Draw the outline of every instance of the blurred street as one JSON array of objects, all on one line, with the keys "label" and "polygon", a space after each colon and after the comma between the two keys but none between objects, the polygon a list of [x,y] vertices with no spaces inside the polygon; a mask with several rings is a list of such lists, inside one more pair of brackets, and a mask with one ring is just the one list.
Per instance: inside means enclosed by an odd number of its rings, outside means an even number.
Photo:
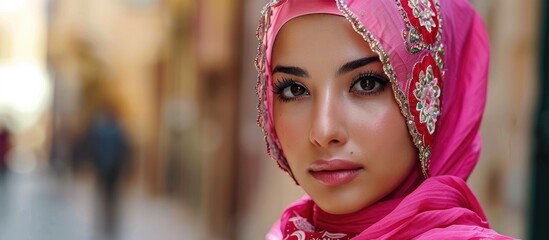
[{"label": "blurred street", "polygon": [[[94,230],[97,226],[96,216],[97,202],[95,191],[95,182],[92,174],[84,173],[78,176],[58,176],[50,169],[38,168],[34,172],[24,173],[8,172],[0,185],[0,240],[32,240],[97,239],[106,239]],[[122,194],[120,201],[120,224],[117,239],[139,240],[144,239],[155,239],[160,232],[163,239],[200,239],[195,232],[197,228],[192,225],[197,223],[188,218],[189,214],[178,204],[168,199],[148,197],[137,188],[127,188]]]},{"label": "blurred street", "polygon": [[[268,1],[233,0],[0,0],[0,240],[115,240],[176,239],[251,240],[262,239],[287,206],[305,193],[266,154],[263,132],[257,126],[256,70],[253,63],[257,53],[256,31],[261,10]],[[492,227],[500,233],[524,239],[531,230],[529,211],[537,211],[531,204],[534,162],[531,156],[537,145],[533,130],[538,90],[539,35],[544,23],[539,18],[542,1],[470,0],[484,19],[491,39],[491,64],[487,104],[481,129],[483,144],[480,159],[468,183],[483,207]]]}]

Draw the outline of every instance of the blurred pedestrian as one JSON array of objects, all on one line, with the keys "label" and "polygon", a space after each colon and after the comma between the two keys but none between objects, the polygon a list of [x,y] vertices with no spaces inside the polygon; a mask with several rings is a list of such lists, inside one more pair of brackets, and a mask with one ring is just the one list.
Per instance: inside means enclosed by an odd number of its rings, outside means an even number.
[{"label": "blurred pedestrian", "polygon": [[6,178],[8,168],[7,163],[7,156],[12,146],[11,141],[11,134],[8,128],[6,127],[0,122],[0,224],[3,219],[4,221],[5,212],[8,208],[7,203],[7,194],[8,194],[6,189],[7,185],[6,186],[7,176]]},{"label": "blurred pedestrian", "polygon": [[98,188],[101,201],[101,208],[99,220],[101,229],[107,239],[114,239],[116,235],[117,225],[117,215],[118,187],[123,169],[128,157],[128,141],[125,133],[120,123],[116,112],[112,106],[106,105],[98,109],[91,118],[87,134],[87,140],[90,156],[95,166],[98,177]]},{"label": "blurred pedestrian", "polygon": [[0,181],[3,181],[4,175],[6,174],[7,168],[7,155],[11,148],[11,134],[8,128],[1,124],[0,125],[0,177]]}]

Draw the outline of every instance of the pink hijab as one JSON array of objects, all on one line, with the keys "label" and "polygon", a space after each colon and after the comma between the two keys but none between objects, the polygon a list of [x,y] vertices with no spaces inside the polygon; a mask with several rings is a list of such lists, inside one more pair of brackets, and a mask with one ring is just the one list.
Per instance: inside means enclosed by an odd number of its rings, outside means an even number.
[{"label": "pink hijab", "polygon": [[407,126],[419,154],[418,159],[425,180],[419,185],[422,177],[419,171],[411,173],[402,185],[388,196],[373,205],[352,214],[334,215],[321,211],[310,197],[305,196],[287,208],[279,222],[275,224],[266,239],[413,239],[484,238],[493,239],[505,238],[491,230],[481,207],[465,182],[477,162],[481,146],[479,128],[485,104],[489,51],[487,33],[481,20],[467,0],[274,0],[264,8],[257,34],[260,42],[256,64],[259,73],[256,89],[259,97],[258,112],[258,123],[264,131],[269,155],[276,160],[281,169],[293,176],[277,138],[272,118],[272,84],[270,63],[272,47],[277,33],[284,24],[295,17],[318,13],[338,15],[347,18],[355,30],[380,57],[386,74],[391,81],[394,95],[406,120]]}]

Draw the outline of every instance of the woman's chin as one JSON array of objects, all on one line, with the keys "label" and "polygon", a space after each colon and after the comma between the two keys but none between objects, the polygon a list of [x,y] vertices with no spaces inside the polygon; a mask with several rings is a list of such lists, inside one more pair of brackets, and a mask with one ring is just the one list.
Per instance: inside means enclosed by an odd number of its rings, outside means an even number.
[{"label": "woman's chin", "polygon": [[349,214],[356,212],[364,207],[355,207],[343,206],[340,204],[334,205],[336,204],[330,205],[332,204],[325,204],[325,206],[322,206],[317,203],[317,204],[323,211],[327,213],[336,215]]},{"label": "woman's chin", "polygon": [[368,207],[373,204],[369,201],[359,201],[364,199],[357,198],[351,199],[329,199],[331,200],[321,199],[325,201],[316,201],[313,197],[313,200],[321,210],[327,213],[336,215],[349,214],[353,213]]}]

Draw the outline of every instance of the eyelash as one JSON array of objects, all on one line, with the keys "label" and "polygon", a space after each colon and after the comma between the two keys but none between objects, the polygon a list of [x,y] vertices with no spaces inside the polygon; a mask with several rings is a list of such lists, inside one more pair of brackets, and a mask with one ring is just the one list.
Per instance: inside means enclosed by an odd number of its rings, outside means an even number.
[{"label": "eyelash", "polygon": [[292,101],[295,100],[299,99],[302,97],[288,98],[284,97],[282,93],[286,88],[291,86],[295,84],[300,85],[308,92],[308,90],[301,84],[294,80],[286,78],[282,78],[281,81],[275,82],[273,85],[273,91],[281,101],[286,102]]},{"label": "eyelash", "polygon": [[[379,73],[372,71],[360,73],[358,75],[352,82],[349,89],[349,92],[361,95],[368,95],[366,96],[376,95],[381,93],[385,90],[386,86],[390,81],[385,77]],[[283,93],[286,88],[290,87],[295,84],[299,85],[305,89],[306,93],[305,95],[309,95],[307,88],[300,83],[292,79],[282,78],[281,80],[274,83],[273,86],[273,91],[276,96],[283,102],[287,102],[300,99],[303,95],[292,98],[283,97]],[[365,79],[373,79],[376,83],[381,85],[378,89],[372,92],[365,92],[354,90],[353,89],[356,84]]]}]

